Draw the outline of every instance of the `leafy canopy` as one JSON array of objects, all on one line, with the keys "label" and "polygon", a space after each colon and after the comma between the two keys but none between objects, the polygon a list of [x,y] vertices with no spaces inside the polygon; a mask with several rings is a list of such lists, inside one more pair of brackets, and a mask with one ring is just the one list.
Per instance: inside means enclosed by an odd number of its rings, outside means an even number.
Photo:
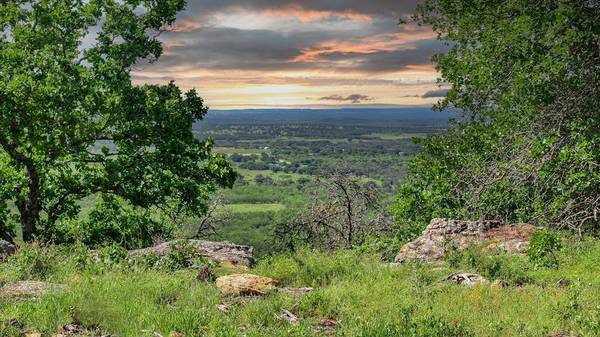
[{"label": "leafy canopy", "polygon": [[452,47],[448,53],[435,56],[435,60],[442,75],[440,82],[452,86],[448,96],[437,105],[438,109],[457,108],[464,114],[447,134],[432,136],[423,142],[423,151],[412,161],[408,180],[400,188],[394,209],[401,234],[413,237],[431,217],[493,218],[506,221],[524,221],[557,228],[570,228],[581,233],[598,231],[600,223],[600,22],[600,5],[599,1],[555,0],[428,0],[419,9],[416,19],[419,23],[430,25]]},{"label": "leafy canopy", "polygon": [[174,84],[137,86],[132,84],[131,70],[137,63],[154,61],[162,54],[162,46],[157,37],[163,28],[173,23],[177,12],[184,8],[185,0],[2,0],[0,4],[0,230],[5,238],[14,235],[9,206],[12,201],[16,205],[25,240],[32,240],[36,234],[41,238],[60,240],[58,225],[78,218],[80,211],[79,200],[90,195],[101,196],[98,208],[106,207],[114,214],[114,205],[132,207],[147,213],[148,221],[184,215],[199,215],[205,211],[207,198],[218,186],[232,186],[235,174],[223,157],[211,153],[212,140],[198,141],[192,131],[192,123],[204,117],[208,110],[194,89],[184,93]]}]

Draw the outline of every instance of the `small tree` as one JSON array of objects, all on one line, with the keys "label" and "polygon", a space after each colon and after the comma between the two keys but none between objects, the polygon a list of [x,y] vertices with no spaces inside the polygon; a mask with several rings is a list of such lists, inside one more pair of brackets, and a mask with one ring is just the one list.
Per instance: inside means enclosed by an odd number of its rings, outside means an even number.
[{"label": "small tree", "polygon": [[90,195],[101,194],[113,195],[140,209],[163,211],[173,208],[184,210],[187,215],[201,215],[207,210],[206,199],[219,186],[231,186],[236,176],[223,157],[211,153],[212,140],[198,141],[192,133],[192,124],[207,114],[207,108],[194,90],[183,93],[175,84],[134,86],[129,72],[138,61],[154,61],[162,54],[162,45],[156,38],[163,28],[174,22],[176,13],[184,8],[185,0],[35,0],[0,0],[0,231],[14,234],[9,225],[7,202],[15,201],[25,241],[31,241],[41,228],[50,233],[57,222],[76,218],[79,212],[78,200]]},{"label": "small tree", "polygon": [[343,168],[330,171],[322,176],[317,178],[313,187],[311,204],[309,210],[301,210],[295,218],[278,226],[276,230],[276,235],[281,243],[288,249],[294,249],[296,243],[309,244],[315,247],[327,249],[342,248],[352,248],[363,243],[367,236],[386,228],[389,221],[384,208],[380,203],[380,195],[375,184],[371,182],[365,182],[359,177],[353,176],[348,169]]}]

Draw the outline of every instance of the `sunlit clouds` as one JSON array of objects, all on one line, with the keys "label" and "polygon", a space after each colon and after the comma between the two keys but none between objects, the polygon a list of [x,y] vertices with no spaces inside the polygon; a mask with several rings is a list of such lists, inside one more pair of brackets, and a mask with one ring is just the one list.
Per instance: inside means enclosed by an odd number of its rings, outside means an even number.
[{"label": "sunlit clouds", "polygon": [[176,23],[160,36],[164,44],[164,55],[154,64],[139,65],[134,73],[136,83],[164,83],[173,80],[184,89],[196,88],[212,109],[247,108],[270,108],[423,105],[435,103],[442,92],[435,82],[438,76],[430,58],[446,48],[429,28],[412,25],[398,25],[399,19],[410,14],[417,4],[411,1],[267,1],[213,1],[191,1]]}]

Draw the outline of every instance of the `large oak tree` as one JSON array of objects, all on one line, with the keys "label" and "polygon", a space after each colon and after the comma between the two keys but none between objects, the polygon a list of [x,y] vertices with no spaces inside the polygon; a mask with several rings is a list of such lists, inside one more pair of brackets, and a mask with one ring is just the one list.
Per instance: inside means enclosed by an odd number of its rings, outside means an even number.
[{"label": "large oak tree", "polygon": [[131,69],[139,62],[152,62],[162,54],[162,46],[157,38],[161,30],[174,22],[176,13],[184,8],[185,0],[0,0],[0,230],[5,239],[15,235],[10,225],[12,202],[16,206],[25,241],[33,240],[42,227],[46,231],[59,221],[78,218],[80,211],[78,201],[89,195],[105,195],[104,200],[122,200],[130,207],[177,212],[190,215],[200,215],[205,211],[208,197],[218,186],[231,186],[236,176],[223,157],[211,153],[212,140],[200,141],[194,137],[191,126],[208,112],[196,91],[183,92],[174,84],[137,86],[132,84]]}]

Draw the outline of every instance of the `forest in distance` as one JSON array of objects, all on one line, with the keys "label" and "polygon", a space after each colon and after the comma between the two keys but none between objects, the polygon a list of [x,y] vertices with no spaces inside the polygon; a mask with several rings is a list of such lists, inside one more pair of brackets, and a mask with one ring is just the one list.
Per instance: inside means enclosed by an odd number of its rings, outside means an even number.
[{"label": "forest in distance", "polygon": [[259,255],[269,254],[279,249],[275,235],[276,225],[306,208],[310,199],[311,183],[316,177],[343,165],[348,173],[371,180],[381,192],[382,198],[391,201],[395,189],[405,176],[409,160],[420,149],[417,140],[432,134],[441,133],[450,128],[449,119],[456,116],[449,112],[434,112],[430,108],[362,109],[349,109],[303,110],[286,109],[218,111],[210,111],[206,119],[195,125],[194,132],[201,139],[212,137],[215,142],[215,152],[222,153],[233,163],[239,175],[233,190],[223,190],[221,202],[229,214],[212,235],[213,239],[248,244],[256,248]]}]

